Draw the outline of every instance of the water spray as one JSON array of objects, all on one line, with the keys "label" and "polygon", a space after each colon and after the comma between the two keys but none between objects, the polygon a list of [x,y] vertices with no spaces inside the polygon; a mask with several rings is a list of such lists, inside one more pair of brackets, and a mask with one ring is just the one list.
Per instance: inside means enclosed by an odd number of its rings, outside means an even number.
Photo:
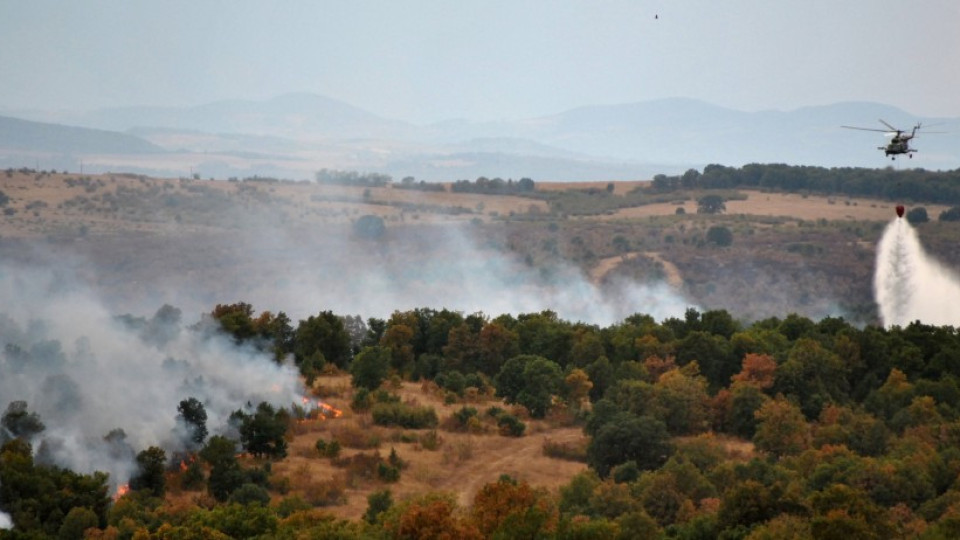
[{"label": "water spray", "polygon": [[877,247],[877,255],[874,279],[874,292],[883,325],[887,327],[904,326],[916,320],[927,324],[960,326],[960,277],[927,254],[923,249],[916,232],[907,220],[902,219],[902,206],[897,206],[898,218],[888,224]]}]

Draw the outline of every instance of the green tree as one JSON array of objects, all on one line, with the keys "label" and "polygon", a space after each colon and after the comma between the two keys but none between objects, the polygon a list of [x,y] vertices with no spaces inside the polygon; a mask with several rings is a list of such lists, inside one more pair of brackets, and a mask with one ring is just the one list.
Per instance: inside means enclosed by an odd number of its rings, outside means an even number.
[{"label": "green tree", "polygon": [[5,429],[0,432],[0,443],[5,442],[5,433],[9,433],[14,437],[19,437],[28,439],[44,430],[45,426],[41,421],[39,415],[28,411],[26,401],[11,401],[0,420],[0,425]]},{"label": "green tree", "polygon": [[191,397],[179,402],[178,409],[178,420],[185,424],[189,434],[190,440],[197,445],[202,445],[208,434],[206,425],[207,415],[203,404],[195,398]]},{"label": "green tree", "polygon": [[371,240],[378,240],[384,238],[386,231],[385,221],[379,216],[369,214],[360,217],[354,223],[353,228],[354,234],[360,238]]},{"label": "green tree", "polygon": [[239,430],[242,444],[246,451],[257,457],[265,456],[280,457],[286,456],[287,443],[284,437],[289,425],[290,417],[286,410],[282,408],[277,410],[267,402],[261,402],[253,414],[248,414],[239,409],[231,415],[231,420],[239,422]]},{"label": "green tree", "polygon": [[293,341],[293,353],[298,366],[306,359],[315,356],[318,351],[326,362],[330,362],[341,369],[345,369],[350,361],[352,352],[351,347],[351,337],[344,324],[342,319],[329,311],[325,311],[301,321],[294,332]]},{"label": "green tree", "polygon": [[756,431],[753,438],[754,443],[758,449],[768,452],[778,457],[798,454],[810,447],[811,439],[810,428],[800,408],[786,400],[782,395],[778,395],[775,399],[765,402],[755,414],[757,421]]},{"label": "green tree", "polygon": [[818,341],[808,338],[801,338],[796,341],[785,362],[776,369],[775,390],[797,400],[807,418],[816,418],[826,403],[845,403],[849,397],[849,390],[847,380],[848,368],[840,357],[822,346]]},{"label": "green tree", "polygon": [[164,450],[158,447],[152,446],[136,455],[137,472],[130,480],[129,484],[131,489],[137,491],[144,491],[155,497],[164,497],[166,486],[165,470],[166,466],[166,454]]},{"label": "green tree", "polygon": [[226,501],[232,492],[245,483],[245,477],[236,458],[236,442],[219,434],[210,438],[205,446],[199,453],[200,457],[210,465],[210,472],[208,482],[208,488],[211,494],[219,501]]},{"label": "green tree", "polygon": [[93,511],[85,507],[79,506],[71,508],[65,517],[62,524],[59,529],[57,537],[61,540],[80,540],[84,538],[84,531],[91,528],[98,528],[99,524],[99,518]]},{"label": "green tree", "polygon": [[628,461],[635,461],[641,470],[651,470],[659,467],[668,459],[672,451],[666,426],[661,421],[649,416],[637,416],[630,413],[622,412],[615,415],[598,429],[588,445],[587,452],[587,462],[604,479],[612,468]]},{"label": "green tree", "polygon": [[389,374],[391,353],[388,348],[379,346],[365,348],[358,353],[351,364],[350,370],[352,377],[352,385],[357,388],[365,388],[371,391],[378,389]]},{"label": "green tree", "polygon": [[725,202],[722,196],[716,195],[706,195],[697,200],[699,214],[714,214],[723,213],[725,210]]},{"label": "green tree", "polygon": [[392,495],[389,489],[372,492],[367,498],[368,503],[368,507],[363,517],[365,521],[371,524],[377,523],[381,515],[392,507],[393,503]]},{"label": "green tree", "polygon": [[509,402],[519,403],[527,408],[533,417],[540,418],[544,417],[551,403],[552,397],[559,392],[563,381],[562,371],[557,364],[543,357],[534,355],[520,355],[507,361],[496,378],[497,393],[502,396]]}]

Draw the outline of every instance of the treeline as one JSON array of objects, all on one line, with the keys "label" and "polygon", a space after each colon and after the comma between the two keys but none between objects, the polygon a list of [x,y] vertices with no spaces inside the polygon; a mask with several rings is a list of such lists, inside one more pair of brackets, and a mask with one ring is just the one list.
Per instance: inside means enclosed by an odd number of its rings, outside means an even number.
[{"label": "treeline", "polygon": [[[468,509],[441,493],[393,501],[389,490],[372,494],[364,522],[347,522],[325,517],[295,497],[267,506],[268,469],[240,469],[232,458],[234,443],[214,436],[198,454],[205,467],[195,473],[221,505],[179,512],[161,511],[159,502],[125,497],[106,513],[96,477],[82,517],[95,528],[175,534],[214,534],[273,537],[309,534],[342,537],[431,538],[445,532],[459,538],[516,537],[559,538],[960,538],[960,331],[915,322],[903,328],[855,327],[839,317],[815,321],[795,315],[743,324],[722,310],[687,313],[660,321],[639,313],[607,327],[563,320],[551,311],[494,317],[425,308],[396,312],[386,319],[341,316],[325,311],[294,324],[284,314],[256,313],[247,303],[216,306],[207,321],[239,341],[272,353],[278,361],[291,356],[309,381],[328,370],[347,370],[353,375],[355,408],[374,411],[377,423],[426,430],[449,424],[466,430],[488,416],[507,417],[493,407],[485,413],[464,406],[450,418],[437,418],[432,410],[403,403],[390,394],[391,380],[429,380],[455,401],[462,395],[494,395],[514,406],[508,420],[497,420],[501,435],[523,436],[522,419],[580,423],[590,439],[584,457],[590,468],[553,494],[506,477],[481,489]],[[0,451],[0,509],[10,512],[21,490],[31,489],[23,471],[36,471],[29,449],[15,438]],[[368,466],[388,482],[400,475],[402,460],[362,455],[339,459],[348,467]],[[290,419],[282,412],[260,407],[234,415],[241,425],[260,426]],[[19,407],[4,417],[4,427],[36,424]],[[276,431],[260,453],[282,455],[282,439]],[[326,440],[316,450],[332,460],[340,451]],[[72,507],[61,501],[56,530],[61,530]],[[156,460],[146,454],[139,479]],[[28,523],[16,513],[16,531],[23,532]],[[335,489],[322,500],[335,505],[339,493]],[[180,413],[194,419],[190,406]]]},{"label": "treeline", "polygon": [[393,179],[390,175],[379,173],[360,173],[356,171],[347,171],[323,168],[315,174],[316,182],[320,184],[357,186],[366,187],[382,187],[391,183]]},{"label": "treeline", "polygon": [[794,166],[783,164],[749,164],[739,168],[713,164],[705,167],[702,172],[692,169],[679,176],[655,175],[652,184],[653,189],[659,191],[673,191],[683,189],[714,189],[747,188],[780,190],[792,192],[802,191],[827,194],[877,198],[909,202],[923,202],[953,205],[960,205],[960,169],[951,171],[929,171],[922,169],[909,169],[829,168],[809,166]]},{"label": "treeline", "polygon": [[476,193],[496,195],[523,194],[528,194],[535,191],[535,183],[532,179],[525,177],[517,181],[512,179],[504,180],[498,177],[491,179],[482,176],[477,178],[473,183],[468,180],[458,180],[452,184],[451,191],[455,193]]}]

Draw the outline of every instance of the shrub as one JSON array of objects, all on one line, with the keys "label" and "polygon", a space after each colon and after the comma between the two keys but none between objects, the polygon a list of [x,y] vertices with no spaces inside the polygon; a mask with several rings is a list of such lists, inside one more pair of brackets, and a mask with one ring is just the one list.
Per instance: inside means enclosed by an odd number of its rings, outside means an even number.
[{"label": "shrub", "polygon": [[546,438],[543,443],[543,454],[549,457],[571,461],[586,463],[587,459],[587,440],[567,442],[556,442]]},{"label": "shrub", "polygon": [[401,403],[378,403],[371,409],[374,424],[386,426],[397,426],[409,429],[416,429],[433,428],[437,426],[438,420],[435,410],[431,407],[412,405]]},{"label": "shrub", "polygon": [[501,414],[497,422],[501,435],[514,437],[518,437],[522,436],[527,425],[514,415],[508,414]]},{"label": "shrub", "polygon": [[322,439],[318,439],[315,446],[320,457],[331,458],[335,458],[339,457],[341,446],[338,440],[329,441],[329,442]]},{"label": "shrub", "polygon": [[939,220],[949,222],[960,221],[960,207],[953,207],[940,213]]},{"label": "shrub", "polygon": [[420,446],[428,451],[437,451],[442,443],[442,439],[436,430],[430,430],[420,436],[419,441]]},{"label": "shrub", "polygon": [[706,233],[706,240],[709,242],[722,247],[730,246],[733,242],[733,234],[727,227],[721,226],[711,226]]},{"label": "shrub", "polygon": [[908,222],[912,224],[924,223],[929,222],[929,217],[927,211],[925,207],[915,207],[910,210],[906,215]]},{"label": "shrub", "polygon": [[392,483],[399,481],[400,477],[400,468],[389,465],[385,463],[378,463],[377,475],[383,482]]}]

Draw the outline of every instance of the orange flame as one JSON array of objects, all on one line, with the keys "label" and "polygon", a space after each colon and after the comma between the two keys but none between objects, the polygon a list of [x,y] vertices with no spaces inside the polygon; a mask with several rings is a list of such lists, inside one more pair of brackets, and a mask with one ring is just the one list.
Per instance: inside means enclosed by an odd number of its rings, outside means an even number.
[{"label": "orange flame", "polygon": [[342,415],[342,411],[332,406],[321,401],[317,401],[317,405],[321,412],[323,416],[328,417],[338,418]]},{"label": "orange flame", "polygon": [[309,397],[302,397],[302,402],[305,409],[310,409],[307,414],[311,418],[316,418],[320,420],[325,420],[328,418],[339,418],[343,413],[342,411],[320,400],[316,401],[315,409],[311,407],[312,401]]},{"label": "orange flame", "polygon": [[130,490],[129,484],[121,484],[117,486],[117,489],[113,497],[113,500],[116,501],[128,493]]}]

